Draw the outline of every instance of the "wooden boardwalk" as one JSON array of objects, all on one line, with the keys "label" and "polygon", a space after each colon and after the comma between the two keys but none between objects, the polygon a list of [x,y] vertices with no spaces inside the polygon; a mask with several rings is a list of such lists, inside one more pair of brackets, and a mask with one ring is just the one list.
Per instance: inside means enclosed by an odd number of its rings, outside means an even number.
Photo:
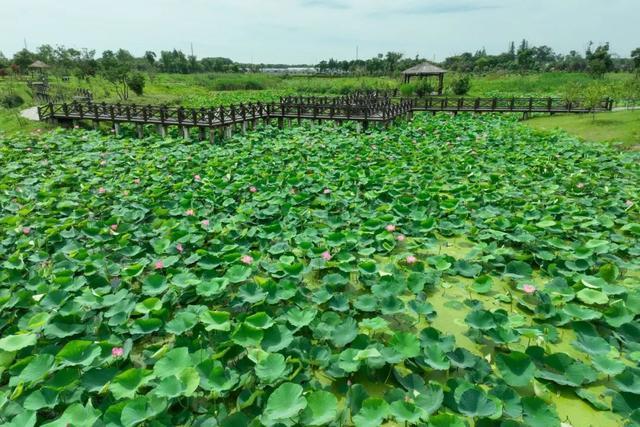
[{"label": "wooden boardwalk", "polygon": [[439,97],[415,98],[395,97],[379,93],[372,93],[335,97],[306,97],[294,96],[281,98],[278,102],[264,103],[258,102],[208,108],[190,108],[147,105],[94,103],[90,102],[51,103],[38,107],[39,118],[64,124],[74,124],[82,120],[91,120],[97,128],[101,122],[109,123],[118,134],[122,123],[136,124],[139,137],[144,135],[144,125],[155,125],[162,136],[166,136],[167,126],[179,126],[187,139],[191,128],[198,128],[200,139],[204,139],[207,129],[212,142],[218,137],[228,136],[238,127],[244,131],[262,121],[268,123],[275,119],[279,127],[283,127],[285,122],[311,120],[319,122],[329,120],[340,123],[344,121],[356,121],[364,130],[371,124],[387,125],[400,118],[410,118],[416,111],[458,113],[463,112],[486,113],[521,113],[525,116],[535,113],[582,113],[610,111],[613,105],[612,99],[603,99],[594,109],[579,101],[568,101],[552,98],[459,98]]}]

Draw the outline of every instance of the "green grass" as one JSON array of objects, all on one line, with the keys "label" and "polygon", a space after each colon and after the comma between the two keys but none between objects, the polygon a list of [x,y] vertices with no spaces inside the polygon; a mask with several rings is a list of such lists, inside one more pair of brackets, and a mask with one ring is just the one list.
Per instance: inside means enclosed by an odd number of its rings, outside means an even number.
[{"label": "green grass", "polygon": [[526,124],[534,128],[547,130],[556,129],[561,129],[569,133],[588,141],[612,143],[622,143],[625,148],[640,148],[640,111],[619,111],[615,112],[598,114],[594,116],[590,115],[560,115],[549,117],[536,117],[526,122]]},{"label": "green grass", "polygon": [[[629,97],[626,87],[633,78],[633,74],[625,73],[615,73],[607,74],[603,79],[595,80],[587,74],[580,73],[547,72],[522,75],[518,74],[507,74],[497,73],[480,76],[472,76],[470,96],[552,96],[559,97],[564,95],[570,86],[577,85],[583,86],[598,83],[606,86],[611,97],[618,99],[625,99]],[[444,82],[453,80],[454,75],[449,75]]]}]

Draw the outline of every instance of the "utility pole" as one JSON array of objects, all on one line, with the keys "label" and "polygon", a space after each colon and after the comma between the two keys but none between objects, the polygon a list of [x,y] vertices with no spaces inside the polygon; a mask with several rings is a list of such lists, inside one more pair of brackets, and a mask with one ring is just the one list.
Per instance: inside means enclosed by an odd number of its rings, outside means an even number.
[{"label": "utility pole", "polygon": [[28,50],[26,38],[24,38],[24,49],[27,50]]},{"label": "utility pole", "polygon": [[356,61],[360,60],[359,59],[359,46],[356,46]]},{"label": "utility pole", "polygon": [[193,43],[191,41],[190,45],[191,49],[191,56],[194,57]]}]

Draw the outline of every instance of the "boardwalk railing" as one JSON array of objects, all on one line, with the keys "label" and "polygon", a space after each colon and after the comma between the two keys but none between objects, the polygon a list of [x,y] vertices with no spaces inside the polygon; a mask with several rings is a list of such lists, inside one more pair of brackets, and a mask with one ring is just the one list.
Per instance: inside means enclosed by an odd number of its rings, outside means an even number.
[{"label": "boardwalk railing", "polygon": [[557,98],[472,98],[458,97],[454,98],[444,97],[429,97],[425,98],[411,98],[415,103],[414,110],[419,111],[471,112],[508,112],[531,113],[584,113],[610,111],[613,106],[613,100],[608,98],[598,101],[595,105],[591,105],[583,100],[576,100],[570,101]]},{"label": "boardwalk railing", "polygon": [[228,134],[235,125],[241,125],[244,132],[248,125],[253,126],[260,120],[269,121],[275,118],[281,128],[285,120],[330,120],[341,122],[346,120],[358,122],[365,128],[371,123],[381,123],[385,125],[400,117],[410,117],[415,111],[440,112],[467,112],[522,113],[526,115],[534,113],[581,113],[611,111],[614,102],[607,97],[594,105],[581,101],[570,101],[554,98],[471,98],[459,97],[395,98],[378,94],[354,94],[340,97],[307,97],[295,96],[283,97],[277,102],[263,103],[257,102],[207,108],[191,108],[148,105],[95,103],[91,102],[49,103],[38,107],[39,120],[52,120],[66,123],[92,119],[96,126],[101,122],[110,122],[118,133],[121,122],[137,124],[139,136],[143,133],[142,125],[156,125],[163,136],[168,126],[180,126],[187,137],[191,127],[199,128],[201,139],[206,129],[210,129],[211,141],[216,130]]}]

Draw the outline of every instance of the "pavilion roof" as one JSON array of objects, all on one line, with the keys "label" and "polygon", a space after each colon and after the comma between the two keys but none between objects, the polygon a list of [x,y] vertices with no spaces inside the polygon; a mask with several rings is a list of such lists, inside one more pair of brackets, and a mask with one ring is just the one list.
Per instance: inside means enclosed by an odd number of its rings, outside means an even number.
[{"label": "pavilion roof", "polygon": [[422,63],[403,71],[403,74],[408,75],[437,75],[442,74],[447,72],[447,71],[429,62],[424,62]]}]

